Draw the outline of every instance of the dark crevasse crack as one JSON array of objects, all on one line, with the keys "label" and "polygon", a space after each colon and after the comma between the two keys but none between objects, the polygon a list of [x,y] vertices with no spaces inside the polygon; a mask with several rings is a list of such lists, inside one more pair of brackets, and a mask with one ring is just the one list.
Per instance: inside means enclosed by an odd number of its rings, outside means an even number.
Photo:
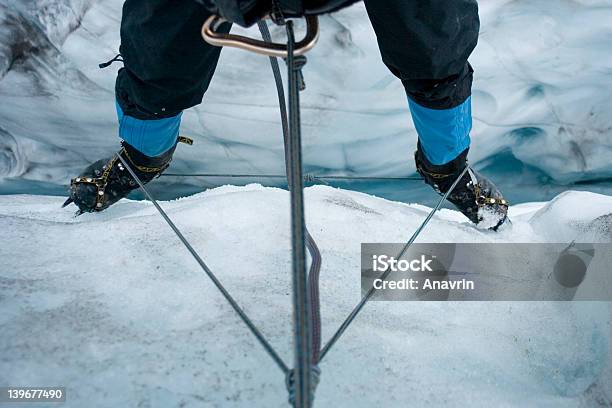
[{"label": "dark crevasse crack", "polygon": [[[39,23],[42,29],[51,41],[60,47],[68,37],[81,26],[84,16],[91,7],[92,1],[79,2],[75,2],[71,0],[54,0],[52,1],[45,1],[42,6],[30,7],[30,14],[33,20]],[[44,0],[36,0],[37,4]],[[73,3],[79,3],[78,5]]]},{"label": "dark crevasse crack", "polygon": [[[28,7],[9,6],[0,1],[0,80],[10,71],[32,56],[38,56],[59,46],[75,31],[80,27],[84,16],[91,7],[91,2],[84,2],[79,10],[75,10],[75,5],[65,1],[58,0],[52,3],[48,3],[43,7],[38,7],[38,1],[31,2]],[[44,25],[53,22],[57,23],[57,18],[72,18],[64,25],[66,30],[54,30]],[[69,10],[72,12],[61,14],[58,10]]]},{"label": "dark crevasse crack", "polygon": [[19,176],[24,173],[26,165],[26,158],[24,157],[14,136],[0,126],[0,178],[4,177]]}]

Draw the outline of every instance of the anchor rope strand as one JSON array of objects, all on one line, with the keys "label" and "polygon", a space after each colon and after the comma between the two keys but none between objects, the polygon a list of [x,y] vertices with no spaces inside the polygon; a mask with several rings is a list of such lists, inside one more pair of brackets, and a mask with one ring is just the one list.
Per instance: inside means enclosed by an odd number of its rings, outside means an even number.
[{"label": "anchor rope strand", "polygon": [[[354,308],[321,351],[320,360],[321,362],[329,351],[342,335],[349,326],[355,319],[370,298],[375,292],[376,290],[373,285],[366,294]],[[429,222],[440,207],[457,185],[468,169],[467,164],[465,168],[454,182],[449,189],[439,200],[436,205],[406,243],[396,259],[400,259],[414,242]],[[388,267],[384,272],[381,277],[383,281],[387,278],[391,271]]]},{"label": "anchor rope strand", "polygon": [[[346,176],[336,175],[322,176],[306,173],[304,176],[304,181],[311,182],[311,181],[336,180],[360,180],[383,181],[423,181],[423,177],[409,176],[391,176],[387,177],[381,176]],[[287,175],[275,174],[247,174],[213,173],[163,173],[159,176],[166,177],[199,177],[222,178],[269,178],[286,179]]]},{"label": "anchor rope strand", "polygon": [[[306,245],[311,257],[311,263],[308,275],[308,282],[310,293],[310,312],[312,335],[312,343],[313,365],[318,362],[321,345],[321,324],[320,307],[319,284],[320,269],[322,261],[319,249],[314,239],[309,232],[307,227],[304,226],[306,241]],[[279,65],[277,57],[269,57],[269,59],[275,82],[279,104],[284,143],[286,172],[289,176],[291,164],[289,161],[289,127],[287,109],[285,98],[285,93]],[[258,26],[264,42],[272,43],[272,39],[267,25],[265,21],[259,21]],[[304,179],[308,180],[308,175],[305,175]],[[289,178],[281,175],[282,178]]]},{"label": "anchor rope strand", "polygon": [[185,237],[179,229],[169,217],[132,169],[130,165],[121,155],[116,155],[137,183],[145,195],[153,204],[161,216],[190,253],[213,283],[225,298],[234,310],[278,366],[287,376],[290,370],[276,351],[256,326],[221,283]]}]

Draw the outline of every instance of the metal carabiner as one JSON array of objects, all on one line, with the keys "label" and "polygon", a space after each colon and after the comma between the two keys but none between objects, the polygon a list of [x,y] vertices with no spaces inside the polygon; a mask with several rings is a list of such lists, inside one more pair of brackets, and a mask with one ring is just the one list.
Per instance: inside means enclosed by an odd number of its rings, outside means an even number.
[{"label": "metal carabiner", "polygon": [[[208,18],[202,26],[201,35],[206,42],[214,46],[238,48],[264,55],[283,58],[287,58],[287,44],[269,43],[243,36],[231,34],[219,33],[215,30],[223,23],[227,21],[222,18],[214,15]],[[304,38],[295,45],[294,55],[298,56],[304,54],[313,48],[318,40],[319,36],[319,29],[318,18],[315,16],[305,16],[307,33]]]}]

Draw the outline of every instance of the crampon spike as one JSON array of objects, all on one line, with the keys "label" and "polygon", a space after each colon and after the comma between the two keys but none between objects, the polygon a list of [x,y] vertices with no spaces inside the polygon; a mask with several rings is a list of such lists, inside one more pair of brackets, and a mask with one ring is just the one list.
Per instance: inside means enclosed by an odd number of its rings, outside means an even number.
[{"label": "crampon spike", "polygon": [[68,197],[66,201],[62,204],[62,208],[65,208],[66,207],[70,204],[74,202],[74,200],[70,197]]}]

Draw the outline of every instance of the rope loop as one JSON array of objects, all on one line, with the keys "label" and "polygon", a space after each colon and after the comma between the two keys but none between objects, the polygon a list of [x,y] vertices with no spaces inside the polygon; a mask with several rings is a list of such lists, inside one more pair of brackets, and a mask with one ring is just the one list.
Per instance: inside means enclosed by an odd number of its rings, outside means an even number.
[{"label": "rope loop", "polygon": [[[285,382],[288,393],[288,402],[293,406],[295,402],[295,369],[287,371],[285,378]],[[311,385],[312,389],[310,391],[312,396],[310,400],[314,399],[314,394],[318,385],[320,381],[321,370],[318,365],[311,365]]]}]

